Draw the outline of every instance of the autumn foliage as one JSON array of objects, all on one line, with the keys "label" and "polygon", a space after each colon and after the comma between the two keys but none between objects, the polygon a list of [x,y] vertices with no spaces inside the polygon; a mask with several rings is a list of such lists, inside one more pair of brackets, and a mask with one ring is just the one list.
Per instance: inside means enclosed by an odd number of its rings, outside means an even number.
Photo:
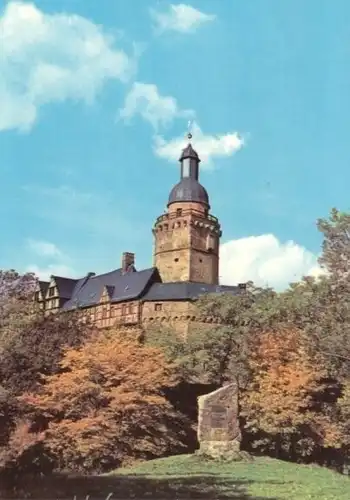
[{"label": "autumn foliage", "polygon": [[42,389],[39,393],[27,394],[21,398],[40,418],[45,417],[47,424],[45,444],[57,460],[59,468],[66,469],[102,471],[134,459],[144,459],[163,455],[180,446],[183,435],[181,428],[181,420],[164,396],[163,390],[175,383],[173,367],[166,362],[162,353],[158,349],[142,346],[138,341],[122,340],[123,335],[118,331],[118,335],[102,334],[96,339],[90,340],[78,349],[67,349],[60,364],[62,371],[57,374],[44,377]]},{"label": "autumn foliage", "polygon": [[243,398],[242,403],[247,422],[245,426],[255,434],[263,432],[267,435],[279,435],[284,442],[293,440],[294,436],[299,436],[312,419],[312,405],[314,394],[321,389],[320,381],[324,375],[321,366],[320,370],[312,363],[303,347],[301,332],[295,329],[281,326],[279,329],[263,332],[253,344],[249,362],[252,372],[252,379]]},{"label": "autumn foliage", "polygon": [[20,275],[14,271],[0,272],[0,471],[33,471],[32,464],[41,472],[50,469],[100,472],[137,460],[173,454],[185,450],[189,441],[187,431],[196,426],[196,416],[191,412],[192,423],[184,415],[187,401],[180,401],[182,386],[208,384],[218,386],[233,379],[239,382],[243,445],[250,451],[257,451],[288,460],[317,462],[329,465],[350,463],[350,215],[333,210],[328,220],[317,221],[324,238],[321,262],[328,272],[318,280],[307,276],[281,293],[249,283],[242,295],[216,294],[203,296],[196,303],[200,317],[211,320],[190,330],[185,343],[169,329],[157,328],[153,331],[125,328],[101,332],[80,321],[79,314],[62,314],[45,317],[31,312],[30,299],[37,279],[32,275]]}]

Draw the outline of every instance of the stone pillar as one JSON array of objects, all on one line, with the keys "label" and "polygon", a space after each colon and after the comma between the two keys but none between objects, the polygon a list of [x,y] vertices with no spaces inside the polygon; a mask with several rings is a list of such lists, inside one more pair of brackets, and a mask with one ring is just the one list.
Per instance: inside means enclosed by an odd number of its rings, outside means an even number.
[{"label": "stone pillar", "polygon": [[198,439],[200,447],[197,453],[214,458],[235,459],[240,451],[241,434],[239,424],[239,416],[238,387],[236,383],[231,383],[213,392],[198,398]]}]

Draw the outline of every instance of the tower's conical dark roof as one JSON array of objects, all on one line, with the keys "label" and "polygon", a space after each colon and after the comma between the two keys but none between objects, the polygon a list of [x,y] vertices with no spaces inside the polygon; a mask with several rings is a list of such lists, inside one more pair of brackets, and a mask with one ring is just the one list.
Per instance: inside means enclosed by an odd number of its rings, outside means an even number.
[{"label": "tower's conical dark roof", "polygon": [[186,148],[183,149],[182,152],[181,156],[179,160],[180,161],[181,161],[186,158],[193,158],[200,162],[200,161],[199,157],[197,153],[193,148],[191,143],[189,143]]},{"label": "tower's conical dark roof", "polygon": [[209,199],[208,194],[206,190],[199,182],[194,179],[190,178],[183,178],[180,182],[173,187],[169,195],[168,204],[169,205],[176,202],[198,202],[207,205],[209,208]]}]

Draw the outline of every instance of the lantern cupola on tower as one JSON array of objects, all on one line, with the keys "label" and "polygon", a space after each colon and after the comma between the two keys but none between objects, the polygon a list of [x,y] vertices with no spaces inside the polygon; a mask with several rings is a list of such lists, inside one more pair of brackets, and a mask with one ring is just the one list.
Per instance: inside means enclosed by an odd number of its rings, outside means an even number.
[{"label": "lantern cupola on tower", "polygon": [[[174,186],[170,193],[168,201],[168,206],[174,203],[194,202],[204,204],[209,210],[209,199],[207,191],[199,182],[199,166],[200,160],[198,154],[193,148],[190,141],[187,146],[183,151],[179,160],[181,164],[181,179],[179,183]],[[188,140],[192,138],[192,134],[188,134]]]}]

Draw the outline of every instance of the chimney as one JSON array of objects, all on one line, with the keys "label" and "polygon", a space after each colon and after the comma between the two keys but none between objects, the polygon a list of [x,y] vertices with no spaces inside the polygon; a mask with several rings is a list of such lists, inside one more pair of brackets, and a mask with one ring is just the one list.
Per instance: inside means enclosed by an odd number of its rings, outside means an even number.
[{"label": "chimney", "polygon": [[127,273],[131,266],[134,266],[135,262],[135,254],[133,253],[127,252],[123,252],[122,257],[122,274]]}]

